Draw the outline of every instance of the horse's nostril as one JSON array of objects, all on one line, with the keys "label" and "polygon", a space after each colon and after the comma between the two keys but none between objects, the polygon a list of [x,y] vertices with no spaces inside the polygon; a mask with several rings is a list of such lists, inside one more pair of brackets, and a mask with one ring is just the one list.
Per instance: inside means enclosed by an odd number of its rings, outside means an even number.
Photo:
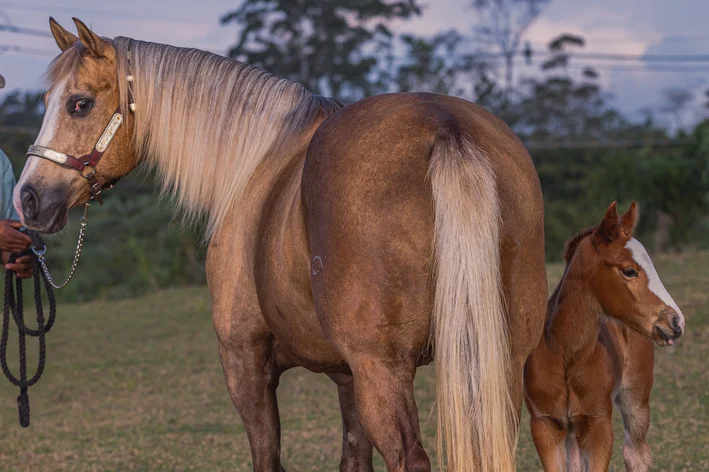
[{"label": "horse's nostril", "polygon": [[672,319],[671,326],[676,336],[678,336],[682,334],[682,330],[681,319],[679,315],[675,315]]},{"label": "horse's nostril", "polygon": [[21,205],[23,214],[26,220],[34,220],[38,217],[39,211],[39,200],[34,190],[30,187],[24,187],[21,192]]}]

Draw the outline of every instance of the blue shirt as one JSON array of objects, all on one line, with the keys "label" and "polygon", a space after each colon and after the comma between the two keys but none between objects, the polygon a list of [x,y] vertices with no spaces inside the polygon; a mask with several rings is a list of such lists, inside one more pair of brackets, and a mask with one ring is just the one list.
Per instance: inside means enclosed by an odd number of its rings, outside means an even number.
[{"label": "blue shirt", "polygon": [[1,219],[19,220],[19,217],[13,205],[13,193],[16,182],[11,163],[9,159],[4,152],[0,149],[0,213]]}]

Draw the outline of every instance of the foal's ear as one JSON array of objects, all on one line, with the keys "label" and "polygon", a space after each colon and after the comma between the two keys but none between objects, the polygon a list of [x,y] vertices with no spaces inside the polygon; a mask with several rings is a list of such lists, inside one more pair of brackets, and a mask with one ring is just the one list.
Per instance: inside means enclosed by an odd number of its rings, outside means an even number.
[{"label": "foal's ear", "polygon": [[638,207],[635,201],[633,201],[630,206],[627,212],[623,214],[620,218],[621,225],[625,231],[628,235],[632,235],[639,218],[639,212]]},{"label": "foal's ear", "polygon": [[53,17],[50,17],[49,22],[51,31],[54,38],[61,51],[65,51],[74,45],[79,39],[77,36],[63,28]]},{"label": "foal's ear", "polygon": [[614,201],[607,210],[603,219],[594,231],[592,238],[594,246],[596,247],[603,242],[609,243],[618,237],[619,233],[620,225],[617,209],[617,203]]},{"label": "foal's ear", "polygon": [[107,42],[88,28],[82,21],[76,18],[72,18],[77,28],[81,42],[94,57],[99,58],[104,57],[108,46]]}]

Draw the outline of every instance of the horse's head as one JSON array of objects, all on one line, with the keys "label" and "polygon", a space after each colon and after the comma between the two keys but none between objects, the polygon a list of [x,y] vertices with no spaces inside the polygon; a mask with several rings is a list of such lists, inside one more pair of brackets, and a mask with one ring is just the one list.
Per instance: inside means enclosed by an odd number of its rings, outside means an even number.
[{"label": "horse's head", "polygon": [[[117,71],[116,50],[110,40],[103,39],[88,29],[81,21],[74,19],[78,32],[78,37],[66,30],[50,18],[51,31],[62,53],[54,60],[48,72],[49,88],[45,96],[45,114],[41,130],[33,146],[28,153],[28,159],[14,194],[14,204],[25,226],[43,232],[54,233],[66,225],[69,209],[84,203],[92,197],[90,179],[85,178],[94,170],[98,186],[106,185],[131,171],[138,163],[131,145],[131,112],[122,109],[121,117],[115,120],[123,122],[113,130],[112,139],[106,139],[110,123],[121,103],[121,96]],[[98,163],[79,170],[66,166],[66,162],[81,167],[96,150],[103,152]]]},{"label": "horse's head", "polygon": [[671,344],[684,333],[685,321],[681,311],[665,288],[658,275],[649,255],[641,243],[632,236],[638,219],[638,210],[634,201],[626,213],[619,217],[615,201],[608,209],[602,221],[590,234],[580,262],[588,276],[591,289],[605,314],[621,321],[642,334],[651,338],[661,345]]}]

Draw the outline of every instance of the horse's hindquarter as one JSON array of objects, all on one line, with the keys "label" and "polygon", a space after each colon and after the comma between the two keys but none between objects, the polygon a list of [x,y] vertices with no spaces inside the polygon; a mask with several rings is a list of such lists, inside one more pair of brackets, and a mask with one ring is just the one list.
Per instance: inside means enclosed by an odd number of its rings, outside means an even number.
[{"label": "horse's hindquarter", "polygon": [[[513,339],[513,352],[519,350],[519,367],[540,336],[546,302],[546,278],[544,270],[542,199],[538,179],[526,151],[506,126],[483,109],[463,100],[431,94],[391,94],[366,99],[342,110],[324,123],[313,138],[304,170],[302,187],[311,252],[322,262],[322,270],[312,277],[316,308],[327,335],[332,338],[347,333],[346,339],[337,339],[342,350],[350,344],[358,349],[387,350],[387,339],[407,340],[404,356],[417,356],[427,343],[433,302],[433,205],[431,185],[427,178],[432,150],[440,137],[465,135],[486,155],[496,176],[502,221],[500,235],[503,283],[512,301],[510,326]],[[380,314],[376,319],[362,315],[373,311]]]}]

